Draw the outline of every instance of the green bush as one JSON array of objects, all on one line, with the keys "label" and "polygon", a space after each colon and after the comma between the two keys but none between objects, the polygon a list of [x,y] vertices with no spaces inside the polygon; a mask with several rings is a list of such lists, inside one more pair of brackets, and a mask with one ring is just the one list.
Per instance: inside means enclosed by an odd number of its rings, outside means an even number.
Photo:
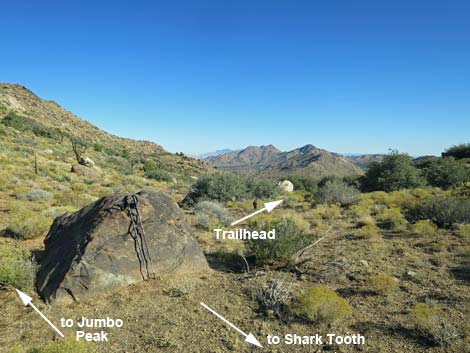
[{"label": "green bush", "polygon": [[410,208],[407,213],[407,218],[414,222],[421,220],[429,220],[441,227],[446,228],[450,228],[455,224],[466,224],[470,223],[470,198],[461,198],[453,196],[434,196],[423,200],[415,206]]},{"label": "green bush", "polygon": [[253,198],[258,198],[262,199],[271,198],[275,197],[278,193],[278,189],[276,185],[272,181],[267,179],[249,178],[247,181],[247,191],[249,195]]},{"label": "green bush", "polygon": [[460,185],[463,183],[470,181],[470,168],[466,164],[451,157],[444,158],[435,158],[421,164],[420,168],[426,178],[428,183],[432,186],[438,187],[446,189],[452,187]]},{"label": "green bush", "polygon": [[400,208],[393,207],[391,208],[385,208],[377,215],[376,219],[382,228],[390,230],[396,232],[401,232],[407,229],[406,228],[408,223],[406,219],[401,212]]},{"label": "green bush", "polygon": [[246,195],[247,191],[247,187],[244,177],[235,174],[225,173],[215,173],[202,176],[196,181],[191,190],[187,195],[185,199],[185,203],[192,204],[196,203],[200,200],[215,200],[223,202],[231,200],[233,201],[243,199]]},{"label": "green bush", "polygon": [[27,239],[31,239],[36,237],[45,235],[49,229],[52,222],[51,218],[44,216],[38,212],[35,212],[21,208],[15,212],[15,213],[8,221],[5,233],[10,234],[14,238],[21,240]]},{"label": "green bush", "polygon": [[465,143],[467,144],[461,144],[452,146],[442,153],[442,157],[453,157],[457,159],[470,158],[470,143]]},{"label": "green bush", "polygon": [[415,165],[412,158],[406,154],[401,154],[393,150],[389,155],[385,156],[381,162],[372,162],[362,181],[362,186],[365,191],[376,191],[380,190],[389,192],[403,189],[416,188],[426,185],[426,181],[421,172]]},{"label": "green bush", "polygon": [[305,221],[298,216],[285,216],[280,219],[274,219],[269,217],[263,218],[259,218],[250,222],[249,225],[250,229],[258,231],[267,231],[276,230],[276,238],[263,240],[259,239],[251,239],[246,241],[246,249],[249,254],[255,256],[257,264],[268,264],[278,260],[287,260],[297,252],[306,246],[310,243],[310,238],[307,234]]},{"label": "green bush", "polygon": [[36,267],[31,260],[31,254],[29,250],[25,249],[10,247],[0,247],[0,287],[8,287],[27,290],[33,288]]},{"label": "green bush", "polygon": [[222,226],[229,226],[232,220],[231,216],[224,207],[220,204],[216,202],[210,201],[200,201],[195,207],[195,211],[196,221],[198,225],[207,230],[210,230],[217,227]]},{"label": "green bush", "polygon": [[292,182],[294,186],[294,190],[297,191],[301,191],[313,194],[317,191],[318,182],[317,178],[310,176],[290,175],[285,178],[281,179],[284,180],[288,180]]},{"label": "green bush", "polygon": [[353,186],[347,184],[341,180],[337,179],[329,180],[323,185],[319,186],[318,190],[315,195],[315,202],[318,204],[332,204],[349,205],[359,201],[360,195],[359,191]]},{"label": "green bush", "polygon": [[341,297],[334,291],[326,287],[317,286],[306,291],[297,298],[294,312],[299,316],[314,322],[322,322],[329,323],[349,317],[352,313],[352,309],[349,303],[345,299]]},{"label": "green bush", "polygon": [[54,129],[48,128],[43,125],[35,120],[25,116],[19,115],[13,112],[9,112],[1,121],[1,123],[6,126],[11,127],[19,131],[29,131],[33,133],[37,136],[58,139],[57,133]]}]

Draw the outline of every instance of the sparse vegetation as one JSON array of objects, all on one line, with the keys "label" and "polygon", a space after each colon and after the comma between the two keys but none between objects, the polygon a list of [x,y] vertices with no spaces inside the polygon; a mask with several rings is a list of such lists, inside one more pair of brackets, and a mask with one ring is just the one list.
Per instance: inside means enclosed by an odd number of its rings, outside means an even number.
[{"label": "sparse vegetation", "polygon": [[31,259],[31,254],[28,250],[14,247],[0,247],[0,287],[7,287],[27,290],[31,290],[33,288],[35,272],[35,266]]},{"label": "sparse vegetation", "polygon": [[66,338],[62,340],[50,343],[44,346],[27,349],[19,348],[15,348],[9,352],[11,353],[96,353],[97,351],[95,347],[92,343],[80,342],[76,341],[73,337],[71,338]]},{"label": "sparse vegetation", "polygon": [[329,288],[320,286],[318,286],[307,290],[297,297],[294,311],[299,316],[313,322],[319,322],[330,323],[347,318],[352,314],[352,309],[349,303],[343,298],[339,296],[336,292]]},{"label": "sparse vegetation", "polygon": [[413,234],[419,235],[422,236],[431,237],[435,235],[438,229],[437,227],[432,221],[428,220],[420,220],[411,226],[411,230]]}]

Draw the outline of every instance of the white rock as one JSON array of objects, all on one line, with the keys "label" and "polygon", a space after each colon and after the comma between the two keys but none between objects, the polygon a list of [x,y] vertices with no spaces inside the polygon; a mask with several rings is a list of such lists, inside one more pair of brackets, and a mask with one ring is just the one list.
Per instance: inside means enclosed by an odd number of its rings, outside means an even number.
[{"label": "white rock", "polygon": [[290,193],[294,191],[294,186],[292,182],[288,180],[283,180],[285,181],[279,182],[278,186],[281,190],[281,191]]}]

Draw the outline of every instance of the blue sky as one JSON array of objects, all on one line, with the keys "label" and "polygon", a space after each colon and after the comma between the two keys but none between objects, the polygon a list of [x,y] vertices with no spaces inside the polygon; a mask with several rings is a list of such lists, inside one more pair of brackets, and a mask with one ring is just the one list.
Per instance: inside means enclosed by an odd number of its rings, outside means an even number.
[{"label": "blue sky", "polygon": [[2,2],[2,38],[0,48],[0,81],[24,84],[45,99],[52,99],[83,118],[116,135],[155,141],[171,151],[197,154],[222,148],[234,148],[272,143],[285,151],[308,143],[337,152],[383,153],[391,148],[417,155],[438,154],[449,145],[470,141],[470,1],[375,1],[296,0],[102,1],[18,1]]}]

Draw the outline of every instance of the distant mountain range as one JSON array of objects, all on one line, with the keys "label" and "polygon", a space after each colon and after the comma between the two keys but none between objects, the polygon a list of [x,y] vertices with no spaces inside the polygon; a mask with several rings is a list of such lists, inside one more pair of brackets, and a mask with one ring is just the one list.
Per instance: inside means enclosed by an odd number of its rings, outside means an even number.
[{"label": "distant mountain range", "polygon": [[[369,155],[363,156],[348,157],[322,149],[316,147],[310,144],[287,152],[281,151],[272,145],[260,146],[250,146],[240,151],[233,151],[205,158],[206,162],[214,166],[224,170],[246,173],[253,173],[268,176],[288,174],[311,175],[320,177],[332,175],[342,176],[351,175],[359,175],[363,174],[363,167],[367,162]],[[379,159],[378,155],[371,155],[370,160]]]},{"label": "distant mountain range", "polygon": [[229,149],[222,149],[214,151],[205,153],[198,156],[198,158],[203,159],[210,157],[228,153],[233,152],[237,152],[242,150],[240,149],[235,149],[237,150]]}]

